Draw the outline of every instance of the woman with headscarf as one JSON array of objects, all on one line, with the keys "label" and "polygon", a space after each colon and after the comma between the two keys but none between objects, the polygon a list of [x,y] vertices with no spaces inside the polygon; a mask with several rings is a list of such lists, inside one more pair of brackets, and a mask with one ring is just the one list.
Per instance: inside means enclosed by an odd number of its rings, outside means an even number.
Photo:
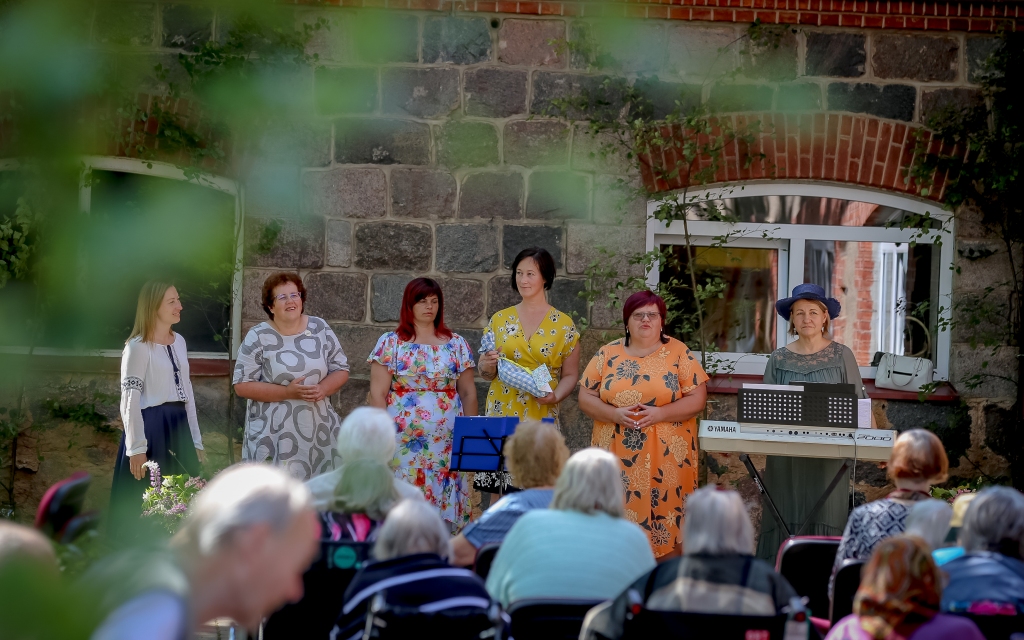
[{"label": "woman with headscarf", "polygon": [[932,558],[926,542],[914,536],[898,536],[879,543],[864,570],[861,585],[854,600],[854,613],[838,621],[828,634],[825,640],[983,640],[983,636],[975,624],[967,618],[939,613],[943,578]]}]

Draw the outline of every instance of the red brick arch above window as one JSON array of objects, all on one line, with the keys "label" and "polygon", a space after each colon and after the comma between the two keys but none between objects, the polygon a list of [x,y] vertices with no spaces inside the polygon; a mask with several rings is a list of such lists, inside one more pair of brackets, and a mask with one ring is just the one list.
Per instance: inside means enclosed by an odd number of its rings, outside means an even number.
[{"label": "red brick arch above window", "polygon": [[[921,194],[921,186],[914,181],[907,181],[907,170],[912,164],[919,134],[931,153],[939,151],[940,146],[923,127],[868,115],[837,112],[800,114],[786,113],[742,114],[725,114],[718,117],[719,122],[735,130],[743,130],[752,123],[758,123],[761,132],[750,146],[740,141],[731,142],[722,150],[713,184],[766,179],[819,180],[877,188],[941,201],[945,176],[937,175],[927,194]],[[678,150],[684,131],[680,124],[662,127],[661,138],[673,141],[639,154],[640,166],[645,187],[653,193],[699,187],[688,176],[699,168],[713,166],[710,157],[696,158],[692,163],[684,161]]]}]

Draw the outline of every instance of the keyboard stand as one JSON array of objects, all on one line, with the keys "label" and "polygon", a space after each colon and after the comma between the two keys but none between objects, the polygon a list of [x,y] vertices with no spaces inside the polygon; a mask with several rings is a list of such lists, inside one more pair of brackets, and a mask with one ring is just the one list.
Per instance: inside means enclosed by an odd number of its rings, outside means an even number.
[{"label": "keyboard stand", "polygon": [[[754,481],[766,505],[788,538],[794,536],[778,510],[765,486],[762,478],[750,460],[748,454],[742,453],[738,457],[744,464],[750,476]],[[852,464],[851,460],[847,459],[809,513],[795,535],[802,535],[834,491]]]}]

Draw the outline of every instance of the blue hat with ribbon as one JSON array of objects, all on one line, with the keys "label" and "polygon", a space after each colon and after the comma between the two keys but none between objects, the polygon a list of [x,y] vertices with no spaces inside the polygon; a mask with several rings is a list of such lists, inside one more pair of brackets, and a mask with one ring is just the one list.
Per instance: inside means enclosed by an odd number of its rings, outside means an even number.
[{"label": "blue hat with ribbon", "polygon": [[776,309],[779,315],[784,319],[788,321],[790,318],[792,305],[799,300],[814,300],[823,303],[826,307],[828,311],[830,319],[834,319],[839,315],[841,308],[840,302],[834,298],[827,298],[824,290],[821,286],[811,283],[805,283],[795,286],[790,297],[778,300],[775,304]]}]

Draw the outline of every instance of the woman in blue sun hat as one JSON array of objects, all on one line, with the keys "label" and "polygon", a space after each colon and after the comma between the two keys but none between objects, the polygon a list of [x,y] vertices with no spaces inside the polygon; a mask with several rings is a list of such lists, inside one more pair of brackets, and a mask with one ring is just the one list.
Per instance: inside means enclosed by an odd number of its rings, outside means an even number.
[{"label": "woman in blue sun hat", "polygon": [[[778,300],[775,304],[778,314],[791,325],[788,334],[796,339],[771,353],[764,375],[764,384],[795,384],[803,382],[853,384],[858,398],[867,398],[856,360],[851,349],[833,340],[831,336],[831,321],[839,315],[841,306],[838,300],[827,297],[824,289],[817,284],[805,283],[794,287],[791,297]],[[844,460],[767,456],[764,477],[766,488],[792,533],[796,533],[843,464]],[[846,483],[839,483],[805,531],[805,535],[841,536],[843,532],[849,509],[849,490]],[[763,515],[758,556],[773,562],[785,534],[771,514]]]}]

